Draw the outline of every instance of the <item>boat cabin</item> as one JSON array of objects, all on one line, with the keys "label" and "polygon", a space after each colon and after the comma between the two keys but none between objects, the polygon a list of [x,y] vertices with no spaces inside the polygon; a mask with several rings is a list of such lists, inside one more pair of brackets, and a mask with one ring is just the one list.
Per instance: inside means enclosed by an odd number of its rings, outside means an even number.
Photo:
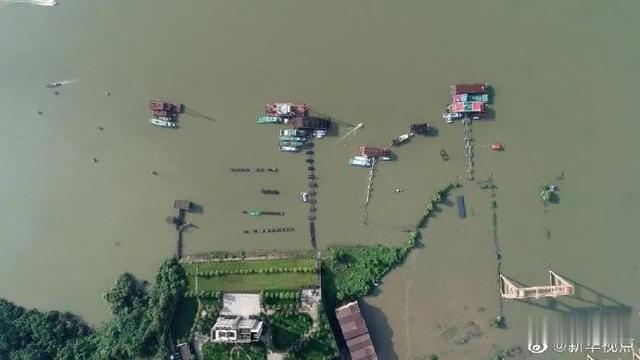
[{"label": "boat cabin", "polygon": [[453,113],[481,113],[486,111],[486,103],[482,102],[453,102],[450,107],[450,111]]},{"label": "boat cabin", "polygon": [[372,157],[377,158],[384,157],[388,158],[391,154],[391,152],[388,148],[384,148],[369,146],[361,145],[360,148],[360,156],[365,157]]}]

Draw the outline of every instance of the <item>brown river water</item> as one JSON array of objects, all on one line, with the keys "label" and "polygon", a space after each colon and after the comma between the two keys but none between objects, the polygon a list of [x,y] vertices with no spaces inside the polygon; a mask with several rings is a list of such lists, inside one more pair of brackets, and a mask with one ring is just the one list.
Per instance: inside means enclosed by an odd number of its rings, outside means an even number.
[{"label": "brown river water", "polygon": [[[452,195],[465,195],[468,217],[459,220],[454,204],[444,206],[424,232],[424,245],[412,253],[405,264],[388,275],[363,306],[376,346],[384,359],[423,359],[435,352],[445,359],[488,359],[494,347],[527,346],[529,320],[579,314],[623,314],[630,322],[628,337],[640,336],[638,316],[640,248],[635,232],[640,211],[639,112],[635,102],[640,64],[640,1],[568,1],[260,1],[61,1],[57,7],[0,3],[0,202],[2,235],[0,257],[0,295],[27,306],[74,311],[94,324],[108,319],[108,309],[100,296],[123,270],[151,280],[160,262],[174,252],[174,230],[164,221],[177,197],[195,201],[200,209],[187,218],[198,226],[185,235],[186,253],[228,249],[297,249],[310,247],[305,209],[297,199],[307,182],[303,156],[280,153],[274,144],[278,126],[256,125],[254,119],[264,103],[280,99],[309,102],[315,111],[338,119],[341,124],[366,124],[352,139],[338,141],[349,127],[341,126],[335,135],[315,142],[318,179],[318,245],[400,243],[434,191],[465,173],[462,124],[445,125],[439,118],[452,82],[488,81],[495,87],[494,120],[474,122],[476,179],[492,176],[497,186],[498,235],[504,274],[524,284],[545,285],[549,267],[576,283],[576,296],[566,300],[505,303],[508,330],[490,329],[489,320],[497,314],[498,292],[488,192],[466,179]],[[382,145],[407,130],[408,123],[430,121],[439,129],[436,137],[418,137],[396,150],[397,160],[379,164],[369,209],[369,225],[361,224],[367,170],[350,167],[347,162],[361,144]],[[178,130],[157,129],[148,124],[147,101],[157,96],[187,104]],[[559,203],[544,207],[538,199],[539,186],[546,180],[559,184]],[[249,219],[240,212],[252,208],[286,211],[285,217]],[[243,229],[294,226],[297,231],[284,234],[244,235]],[[234,174],[229,167],[279,167],[278,174]],[[586,358],[549,351],[533,359]],[[70,79],[56,95],[43,84]],[[505,152],[491,152],[486,145],[498,140],[505,144]],[[280,189],[281,196],[262,196],[260,188]],[[437,153],[444,147],[452,158],[444,163]]]}]

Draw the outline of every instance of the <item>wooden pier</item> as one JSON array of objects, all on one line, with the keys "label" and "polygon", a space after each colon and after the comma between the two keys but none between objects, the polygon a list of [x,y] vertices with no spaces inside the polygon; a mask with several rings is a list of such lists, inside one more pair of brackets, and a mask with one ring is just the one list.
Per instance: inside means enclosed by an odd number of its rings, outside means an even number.
[{"label": "wooden pier", "polygon": [[308,145],[310,149],[306,151],[307,159],[304,161],[307,165],[307,170],[308,188],[307,192],[309,197],[308,203],[309,205],[308,210],[308,214],[310,243],[314,250],[317,248],[316,235],[316,227],[315,225],[317,209],[316,207],[317,201],[316,197],[318,184],[317,183],[317,178],[315,174],[315,166],[313,144],[312,140],[310,140]]},{"label": "wooden pier", "polygon": [[473,158],[473,141],[471,129],[471,119],[464,119],[462,120],[464,132],[465,154],[467,162],[466,164],[467,180],[474,181]]},{"label": "wooden pier", "polygon": [[364,207],[363,214],[363,224],[367,225],[368,219],[368,206],[371,196],[372,191],[375,172],[375,168],[377,163],[377,159],[373,158],[369,173],[367,184],[365,199],[363,209]]}]

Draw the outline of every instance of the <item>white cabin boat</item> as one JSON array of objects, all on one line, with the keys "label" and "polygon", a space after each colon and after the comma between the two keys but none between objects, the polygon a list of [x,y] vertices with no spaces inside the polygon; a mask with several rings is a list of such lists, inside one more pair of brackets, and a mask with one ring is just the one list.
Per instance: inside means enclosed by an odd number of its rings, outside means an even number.
[{"label": "white cabin boat", "polygon": [[372,163],[370,158],[362,156],[354,156],[349,162],[351,165],[356,166],[367,167],[371,167]]},{"label": "white cabin boat", "polygon": [[151,118],[150,121],[150,123],[156,126],[170,128],[174,128],[176,127],[176,123],[171,121],[164,120],[160,118]]},{"label": "white cabin boat", "polygon": [[300,147],[288,146],[280,146],[280,150],[284,152],[300,152],[301,150],[301,148]]}]

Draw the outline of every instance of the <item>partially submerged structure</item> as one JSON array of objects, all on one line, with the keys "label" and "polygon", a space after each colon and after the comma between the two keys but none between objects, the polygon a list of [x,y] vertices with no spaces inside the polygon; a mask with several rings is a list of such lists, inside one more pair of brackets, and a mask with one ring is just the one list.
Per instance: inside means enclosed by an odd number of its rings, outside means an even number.
[{"label": "partially submerged structure", "polygon": [[361,314],[357,301],[354,301],[336,309],[335,313],[348,348],[352,360],[377,360],[378,358],[371,340],[369,334],[366,324]]}]

